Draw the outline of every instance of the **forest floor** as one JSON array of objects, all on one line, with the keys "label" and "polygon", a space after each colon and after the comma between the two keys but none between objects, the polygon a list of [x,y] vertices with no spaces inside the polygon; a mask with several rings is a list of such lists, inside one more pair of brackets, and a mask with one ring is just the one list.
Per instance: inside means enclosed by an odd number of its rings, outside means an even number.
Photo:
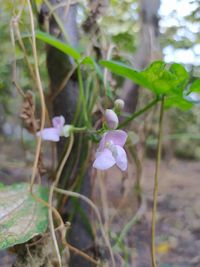
[{"label": "forest floor", "polygon": [[[200,166],[200,162],[194,161],[173,159],[170,163],[163,161],[160,168],[159,183],[158,210],[156,232],[156,244],[159,267],[200,267]],[[124,227],[130,221],[137,210],[136,194],[133,190],[135,171],[134,166],[129,166],[128,177],[121,178],[121,174],[115,169],[107,173],[107,177],[103,179],[103,183],[99,183],[96,178],[96,185],[101,188],[99,194],[94,192],[96,196],[95,202],[100,208],[107,225],[112,231],[110,235],[119,234]],[[146,159],[143,165],[142,186],[145,199],[145,205],[138,222],[133,225],[126,234],[120,245],[115,248],[115,253],[124,258],[127,255],[128,266],[120,258],[115,260],[123,263],[118,266],[145,267],[150,267],[151,217],[152,200],[154,168],[154,160]],[[0,157],[1,166],[0,171],[0,182],[8,184],[15,182],[27,180],[30,173],[31,165],[21,160],[26,156],[16,143],[8,145],[2,142]],[[0,267],[7,267],[11,266],[8,254],[0,252]]]},{"label": "forest floor", "polygon": [[[159,267],[191,267],[193,266],[200,267],[200,162],[172,159],[171,163],[162,162],[160,171],[159,180],[158,216],[156,230],[157,254],[160,262]],[[143,220],[133,229],[133,240],[136,233],[136,239],[135,244],[138,251],[138,262],[137,267],[150,267],[149,260],[149,246],[147,246],[146,242],[150,237],[149,231],[151,220],[152,197],[153,187],[154,161],[146,160],[144,165],[143,186],[147,199],[147,210]],[[146,250],[146,260],[143,256]],[[145,262],[140,262],[141,257]]]},{"label": "forest floor", "polygon": [[[158,202],[156,233],[156,250],[159,267],[200,267],[200,163],[196,161],[173,159],[170,162],[162,161],[160,168]],[[119,266],[144,267],[151,267],[151,224],[152,214],[154,174],[155,161],[150,159],[146,159],[143,164],[142,187],[144,199],[144,207],[136,207],[136,198],[137,194],[133,190],[133,186],[135,174],[134,166],[129,167],[128,177],[124,178],[123,187],[120,173],[114,169],[109,173],[105,179],[104,188],[107,192],[108,199],[101,202],[107,201],[107,205],[104,203],[104,209],[108,209],[107,213],[111,214],[108,220],[108,228],[113,230],[118,234],[132,222],[132,226],[126,234],[120,247],[116,251],[116,255],[121,250],[120,255],[124,258],[127,253],[127,264],[119,259]],[[139,221],[135,220],[134,217],[139,208]],[[106,213],[104,210],[104,217],[106,217]],[[123,194],[119,194],[123,191]]]}]

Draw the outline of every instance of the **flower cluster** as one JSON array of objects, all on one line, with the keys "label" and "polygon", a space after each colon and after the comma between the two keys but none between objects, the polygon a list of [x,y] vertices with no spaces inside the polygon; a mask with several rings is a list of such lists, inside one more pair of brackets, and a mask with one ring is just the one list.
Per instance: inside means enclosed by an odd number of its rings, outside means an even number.
[{"label": "flower cluster", "polygon": [[73,126],[71,125],[65,125],[65,120],[63,116],[57,116],[52,119],[52,123],[53,127],[48,128],[44,128],[43,130],[38,132],[37,134],[39,137],[40,135],[42,139],[45,140],[56,142],[58,142],[59,141],[61,136],[67,137],[70,135],[70,131],[71,131]]},{"label": "flower cluster", "polygon": [[96,154],[96,158],[93,164],[93,167],[100,170],[104,170],[108,169],[116,164],[123,172],[127,169],[127,156],[125,151],[123,147],[125,144],[127,138],[127,134],[125,131],[121,130],[115,130],[118,126],[119,121],[117,116],[115,112],[113,110],[107,109],[105,112],[105,118],[107,125],[110,129],[110,130],[105,133],[104,134],[101,140]]},{"label": "flower cluster", "polygon": [[[127,156],[124,148],[123,148],[126,142],[127,136],[126,132],[122,130],[117,130],[119,122],[118,117],[114,111],[108,108],[105,112],[105,121],[109,130],[104,133],[101,140],[96,154],[96,158],[93,164],[93,167],[100,170],[105,170],[110,168],[116,164],[124,172],[127,168]],[[69,125],[65,124],[65,120],[63,116],[57,116],[52,119],[52,123],[53,127],[45,128],[41,131],[37,132],[37,136],[41,136],[41,139],[55,142],[59,141],[61,136],[68,137],[72,131],[78,129],[73,127],[73,125]],[[118,103],[122,106],[123,103]]]}]

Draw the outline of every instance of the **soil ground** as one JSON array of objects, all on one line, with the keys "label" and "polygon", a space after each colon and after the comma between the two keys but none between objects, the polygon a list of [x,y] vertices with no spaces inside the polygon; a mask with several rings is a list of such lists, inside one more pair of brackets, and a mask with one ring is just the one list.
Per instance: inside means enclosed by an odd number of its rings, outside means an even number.
[{"label": "soil ground", "polygon": [[[158,204],[156,232],[157,255],[159,267],[200,267],[200,173],[200,166],[199,162],[173,159],[170,163],[163,161],[160,167],[159,183]],[[143,194],[145,198],[146,205],[141,216],[139,222],[133,225],[127,234],[124,239],[124,250],[127,251],[129,264],[122,263],[118,266],[145,267],[151,267],[150,247],[151,241],[151,213],[153,201],[153,193],[154,161],[148,159],[144,161],[143,169],[142,182]],[[107,176],[105,184],[108,197],[107,203],[110,214],[114,213],[114,218],[108,227],[112,229],[119,234],[123,228],[132,218],[136,211],[135,200],[134,195],[137,194],[133,192],[134,168],[130,167],[128,177],[124,183],[125,192],[124,197],[120,197],[120,188],[122,188],[122,184],[119,172],[112,170]],[[124,257],[125,253],[120,253]]]},{"label": "soil ground", "polygon": [[[160,266],[165,267],[185,267],[200,266],[200,189],[200,166],[199,162],[174,160],[169,164],[162,162],[160,171],[159,184],[158,218],[156,235],[158,257],[160,262]],[[148,235],[145,231],[147,231],[150,223],[149,214],[151,212],[152,200],[152,191],[154,167],[154,163],[148,159],[145,163],[144,172],[144,178],[143,182],[144,190],[147,196],[148,207],[145,220],[135,227],[134,232],[139,232],[141,227],[143,231],[138,235],[142,235],[138,242],[138,246],[145,246]],[[150,266],[148,262],[142,265],[138,263],[137,267],[141,267]],[[144,225],[148,225],[147,229]]]}]

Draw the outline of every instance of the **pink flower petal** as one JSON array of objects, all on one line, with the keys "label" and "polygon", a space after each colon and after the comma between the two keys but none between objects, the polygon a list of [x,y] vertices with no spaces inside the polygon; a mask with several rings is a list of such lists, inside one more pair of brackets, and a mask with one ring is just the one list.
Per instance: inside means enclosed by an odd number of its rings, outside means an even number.
[{"label": "pink flower petal", "polygon": [[106,143],[111,141],[113,144],[118,145],[122,147],[123,147],[126,141],[127,137],[127,133],[125,131],[121,130],[112,130],[114,131],[109,131],[103,135],[102,140],[101,140],[99,148],[103,147],[104,145],[104,148]]},{"label": "pink flower petal", "polygon": [[109,128],[112,129],[116,129],[118,126],[119,122],[118,118],[116,114],[113,110],[109,109],[106,109],[105,114],[105,119]]},{"label": "pink flower petal", "polygon": [[115,156],[116,164],[122,171],[125,171],[127,168],[127,156],[125,150],[120,146],[116,145],[115,147],[117,151],[116,156],[114,155]]},{"label": "pink flower petal", "polygon": [[108,132],[104,133],[99,144],[99,146],[98,150],[101,151],[105,148],[106,142],[106,137],[107,133]]},{"label": "pink flower petal", "polygon": [[111,168],[116,162],[115,158],[113,157],[111,151],[107,148],[102,151],[103,152],[97,153],[97,156],[95,162],[94,160],[93,167],[100,170],[105,170]]},{"label": "pink flower petal", "polygon": [[51,127],[53,128],[46,128],[42,130],[43,131],[37,133],[37,135],[42,137],[43,140],[47,140],[57,142],[60,140],[60,136],[59,131],[58,129]]},{"label": "pink flower petal", "polygon": [[59,129],[61,132],[62,127],[63,127],[65,122],[65,118],[62,116],[56,116],[58,117],[54,117],[52,120],[53,127]]}]

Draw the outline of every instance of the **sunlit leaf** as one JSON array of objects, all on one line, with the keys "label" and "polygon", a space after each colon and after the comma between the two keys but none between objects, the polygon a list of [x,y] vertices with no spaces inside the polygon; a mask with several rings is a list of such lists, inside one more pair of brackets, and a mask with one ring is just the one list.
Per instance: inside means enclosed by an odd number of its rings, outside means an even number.
[{"label": "sunlit leaf", "polygon": [[70,56],[74,59],[76,60],[80,60],[81,58],[81,56],[78,51],[73,48],[73,47],[68,44],[62,42],[51,35],[41,31],[36,31],[36,38],[43,41],[48,44],[56,48],[66,54]]},{"label": "sunlit leaf", "polygon": [[103,60],[99,62],[101,65],[107,68],[111,71],[115,73],[131,80],[140,85],[145,86],[143,87],[148,87],[149,85],[143,78],[140,74],[140,73],[131,68],[132,67],[126,66],[126,65],[119,62],[111,61],[107,61]]},{"label": "sunlit leaf", "polygon": [[137,84],[152,91],[157,94],[169,94],[178,92],[183,90],[188,80],[188,74],[184,68],[181,64],[172,64],[169,69],[166,68],[166,64],[162,61],[154,61],[151,65],[141,72],[137,71],[130,67],[118,62],[112,61],[100,61],[100,64],[107,68],[113,72],[131,80]]},{"label": "sunlit leaf", "polygon": [[[33,237],[46,231],[48,223],[48,208],[43,204],[34,198],[29,191],[29,184],[25,183],[12,184],[14,185],[0,187],[0,249],[4,249],[12,246],[18,244],[23,243],[27,241]],[[39,186],[35,185],[33,190],[35,195],[39,198],[47,202],[48,196],[48,192],[46,188]]]}]

